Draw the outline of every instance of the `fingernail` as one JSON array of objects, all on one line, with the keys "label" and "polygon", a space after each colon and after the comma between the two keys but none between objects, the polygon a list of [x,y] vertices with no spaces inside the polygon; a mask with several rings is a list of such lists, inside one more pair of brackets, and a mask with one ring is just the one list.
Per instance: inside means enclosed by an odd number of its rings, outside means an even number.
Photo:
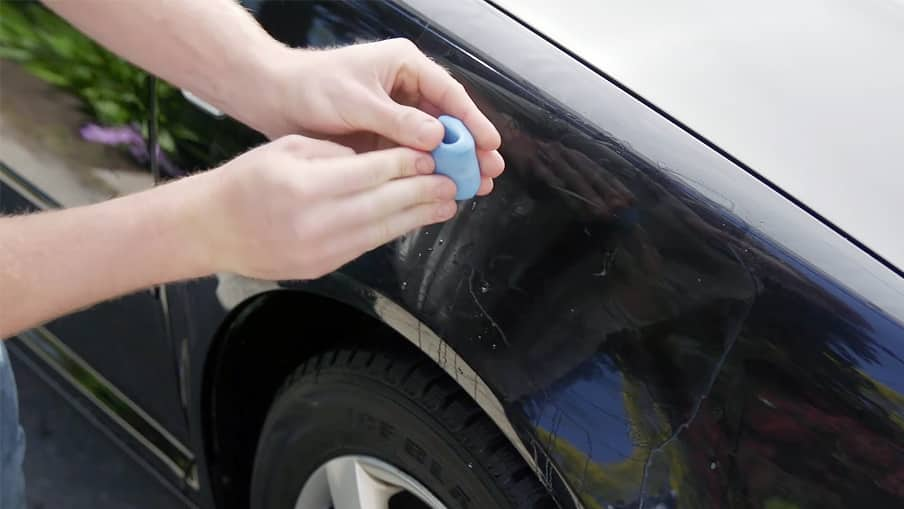
[{"label": "fingernail", "polygon": [[432,145],[438,144],[442,137],[442,126],[439,121],[433,118],[424,119],[417,131],[417,136],[420,143]]},{"label": "fingernail", "polygon": [[428,174],[433,172],[435,167],[435,163],[433,158],[431,156],[423,155],[416,160],[415,165],[416,171],[420,174]]}]

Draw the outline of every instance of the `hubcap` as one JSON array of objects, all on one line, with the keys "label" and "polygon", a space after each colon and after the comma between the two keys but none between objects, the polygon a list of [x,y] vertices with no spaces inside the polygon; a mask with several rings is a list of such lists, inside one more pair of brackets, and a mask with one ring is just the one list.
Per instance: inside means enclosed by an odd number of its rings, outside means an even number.
[{"label": "hubcap", "polygon": [[332,459],[317,469],[305,483],[296,502],[295,509],[415,509],[413,507],[433,509],[446,509],[444,505],[425,487],[412,477],[395,467],[385,462],[369,456],[349,455]]}]

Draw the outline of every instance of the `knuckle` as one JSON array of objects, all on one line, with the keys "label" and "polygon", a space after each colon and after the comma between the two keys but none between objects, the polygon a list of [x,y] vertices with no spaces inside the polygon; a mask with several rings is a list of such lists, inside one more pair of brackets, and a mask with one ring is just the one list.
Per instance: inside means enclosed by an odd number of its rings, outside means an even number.
[{"label": "knuckle", "polygon": [[416,46],[410,39],[400,37],[391,39],[388,42],[394,46],[397,51],[402,51],[408,53],[419,52]]},{"label": "knuckle", "polygon": [[420,111],[413,108],[401,108],[396,116],[397,128],[403,133],[409,130],[411,127],[416,125],[423,117],[423,112]]},{"label": "knuckle", "polygon": [[337,156],[352,156],[357,154],[352,148],[342,145],[330,142],[330,144],[334,146],[337,152]]},{"label": "knuckle", "polygon": [[460,82],[456,80],[453,86],[455,96],[460,98],[464,98],[468,96],[466,87]]},{"label": "knuckle", "polygon": [[388,178],[387,173],[388,173],[387,169],[388,163],[382,158],[374,158],[366,167],[367,187],[371,188],[375,188],[383,184]]},{"label": "knuckle", "polygon": [[296,152],[303,151],[307,145],[307,139],[300,135],[294,134],[290,134],[282,137],[278,140],[281,148],[289,152]]},{"label": "knuckle", "polygon": [[391,175],[389,175],[389,180],[409,176],[414,174],[415,162],[415,151],[406,148],[399,147],[390,149],[386,153],[387,158],[386,165],[391,168]]},{"label": "knuckle", "polygon": [[399,177],[407,177],[416,175],[417,171],[416,167],[420,154],[412,149],[402,148],[398,157]]}]

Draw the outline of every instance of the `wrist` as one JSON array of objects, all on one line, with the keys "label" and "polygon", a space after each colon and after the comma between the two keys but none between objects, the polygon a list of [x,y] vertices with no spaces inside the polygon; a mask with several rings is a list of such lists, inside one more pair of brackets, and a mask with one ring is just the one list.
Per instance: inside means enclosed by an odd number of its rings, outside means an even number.
[{"label": "wrist", "polygon": [[219,215],[214,207],[216,200],[217,175],[213,172],[206,172],[181,179],[157,188],[153,192],[158,192],[159,221],[160,227],[158,231],[163,249],[159,256],[167,260],[164,282],[207,276],[221,269],[216,261],[216,252],[214,238],[217,228],[214,222]]},{"label": "wrist", "polygon": [[[277,43],[279,46],[271,46],[258,61],[259,78],[255,80],[257,88],[253,98],[256,103],[257,118],[248,120],[247,124],[256,129],[272,140],[288,134],[300,134],[306,131],[298,120],[310,117],[310,109],[307,105],[307,97],[310,93],[310,78],[316,71],[312,70],[311,59],[316,51],[300,48],[293,48]],[[259,90],[261,86],[265,87],[263,91]]]}]

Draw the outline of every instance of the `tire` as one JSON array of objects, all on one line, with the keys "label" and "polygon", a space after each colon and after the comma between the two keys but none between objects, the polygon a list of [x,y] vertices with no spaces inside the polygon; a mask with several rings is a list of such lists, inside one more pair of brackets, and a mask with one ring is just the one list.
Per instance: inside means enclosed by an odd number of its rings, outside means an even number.
[{"label": "tire", "polygon": [[259,439],[251,484],[251,507],[257,509],[293,509],[305,483],[319,467],[334,458],[347,455],[362,455],[376,458],[401,470],[422,484],[449,509],[545,509],[555,507],[545,490],[505,437],[464,391],[432,362],[417,352],[405,351],[386,352],[366,347],[329,351],[308,360],[291,375],[273,400]]}]

